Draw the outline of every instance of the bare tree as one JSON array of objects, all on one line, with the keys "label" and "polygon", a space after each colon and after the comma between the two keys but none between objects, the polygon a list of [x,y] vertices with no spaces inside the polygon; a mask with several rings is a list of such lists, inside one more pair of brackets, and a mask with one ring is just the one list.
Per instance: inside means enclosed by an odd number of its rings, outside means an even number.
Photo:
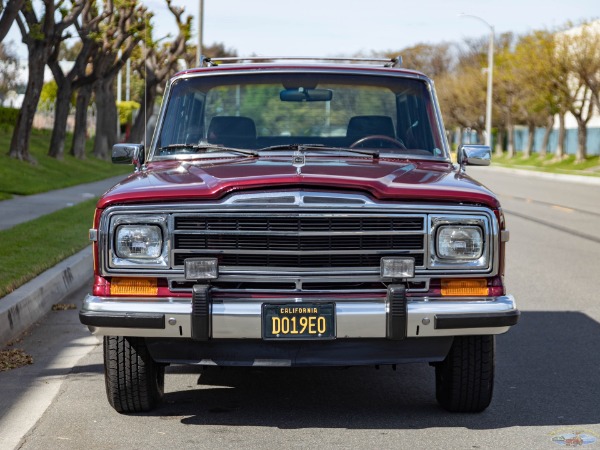
[{"label": "bare tree", "polygon": [[93,94],[93,85],[98,78],[98,73],[93,70],[93,63],[102,47],[102,35],[101,26],[114,12],[114,0],[105,0],[102,2],[93,2],[86,12],[82,19],[82,27],[76,26],[79,35],[83,46],[83,42],[91,43],[89,58],[85,73],[78,76],[73,82],[73,90],[77,92],[75,116],[75,121],[72,144],[70,153],[78,159],[85,159],[85,147],[88,136],[88,110]]},{"label": "bare tree", "polygon": [[89,75],[82,79],[78,80],[80,85],[77,90],[75,113],[75,122],[73,134],[73,139],[70,153],[78,159],[85,159],[85,146],[88,135],[87,132],[88,110],[91,102],[93,91],[93,82],[95,77]]},{"label": "bare tree", "polygon": [[556,60],[553,36],[549,32],[537,31],[520,37],[512,54],[514,62],[513,67],[514,76],[520,92],[516,100],[519,111],[519,116],[529,128],[528,141],[522,155],[527,158],[531,156],[534,146],[534,135],[537,127],[545,126],[545,132],[539,156],[545,156],[550,135],[554,122],[554,117],[559,111],[559,98],[556,94],[555,87],[557,72]]},{"label": "bare tree", "polygon": [[94,142],[94,156],[101,158],[106,158],[111,148],[117,141],[117,132],[118,116],[114,89],[113,84],[115,78],[140,41],[151,17],[147,12],[146,8],[136,0],[120,0],[115,6],[115,11],[108,19],[102,28],[102,39],[100,47],[93,60],[94,72],[98,78],[94,83],[94,89],[97,112],[96,119],[96,134]]},{"label": "bare tree", "polygon": [[455,59],[452,53],[453,47],[450,43],[445,42],[438,44],[433,44],[419,43],[411,47],[405,48],[399,51],[387,51],[382,55],[391,59],[401,54],[404,67],[422,72],[436,79],[454,69]]},{"label": "bare tree", "polygon": [[[43,0],[43,15],[39,18],[33,8],[32,0],[27,0],[16,19],[22,35],[22,39],[28,48],[28,81],[21,110],[19,114],[10,145],[9,157],[35,162],[29,153],[29,139],[35,113],[43,84],[44,68],[53,53],[63,40],[68,37],[65,30],[73,24],[85,6],[85,0],[71,0],[69,9],[60,1],[58,5],[52,0]],[[61,17],[57,21],[57,15]]]},{"label": "bare tree", "polygon": [[5,44],[0,42],[0,104],[4,101],[9,91],[14,90],[17,86],[17,80],[18,64],[16,56]]},{"label": "bare tree", "polygon": [[2,42],[8,33],[14,22],[17,16],[19,11],[25,4],[25,0],[7,0],[5,5],[3,0],[0,3],[0,42]]},{"label": "bare tree", "polygon": [[141,63],[137,68],[139,74],[145,81],[145,92],[141,102],[141,107],[131,130],[130,141],[135,142],[146,141],[145,130],[147,121],[152,115],[155,101],[167,79],[178,70],[178,60],[184,57],[187,51],[187,43],[190,37],[192,16],[183,19],[184,8],[174,7],[171,0],[167,0],[168,7],[175,19],[178,29],[178,35],[170,42],[162,46],[157,42],[148,42]]},{"label": "bare tree", "polygon": [[480,69],[473,67],[465,67],[458,73],[446,74],[438,79],[436,84],[441,108],[443,112],[446,126],[454,127],[458,127],[460,131],[459,144],[462,143],[462,135],[463,129],[472,129],[479,132],[482,130],[484,124],[481,105],[485,104],[485,79],[481,75]]},{"label": "bare tree", "polygon": [[494,113],[495,121],[499,129],[505,129],[507,145],[507,156],[510,158],[514,157],[516,152],[515,145],[515,125],[523,118],[519,103],[522,88],[516,76],[515,66],[517,62],[512,51],[514,36],[510,33],[506,33],[499,36],[496,55],[495,56],[494,89]]},{"label": "bare tree", "polygon": [[[105,8],[99,15],[92,2],[87,2],[79,19],[74,24],[82,40],[77,48],[74,64],[70,71],[65,73],[59,63],[59,56],[64,46],[56,46],[54,51],[50,58],[48,63],[58,87],[55,109],[55,119],[50,143],[49,156],[61,159],[64,153],[66,134],[66,126],[71,105],[72,96],[75,88],[85,80],[88,64],[96,46],[96,42],[92,37],[93,31],[97,29],[98,23],[111,15],[113,11],[112,1],[108,3]],[[82,157],[82,153],[76,156]]]},{"label": "bare tree", "polygon": [[593,114],[593,109],[598,100],[597,85],[594,84],[592,74],[597,71],[600,64],[597,60],[600,50],[600,33],[592,31],[588,23],[583,25],[568,32],[557,34],[556,39],[559,69],[566,75],[566,81],[560,85],[562,96],[565,102],[566,109],[574,116],[578,125],[578,144],[576,154],[576,163],[585,161],[587,154],[587,125]]}]

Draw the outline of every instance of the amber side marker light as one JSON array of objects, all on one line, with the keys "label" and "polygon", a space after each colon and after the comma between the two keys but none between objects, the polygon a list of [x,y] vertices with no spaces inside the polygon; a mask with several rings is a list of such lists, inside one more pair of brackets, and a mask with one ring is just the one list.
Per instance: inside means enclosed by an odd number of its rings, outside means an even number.
[{"label": "amber side marker light", "polygon": [[487,280],[483,279],[441,279],[441,292],[442,296],[485,296],[489,295],[489,290],[487,286]]},{"label": "amber side marker light", "polygon": [[158,291],[157,280],[156,278],[120,278],[116,277],[111,279],[110,291],[111,295],[157,295]]}]

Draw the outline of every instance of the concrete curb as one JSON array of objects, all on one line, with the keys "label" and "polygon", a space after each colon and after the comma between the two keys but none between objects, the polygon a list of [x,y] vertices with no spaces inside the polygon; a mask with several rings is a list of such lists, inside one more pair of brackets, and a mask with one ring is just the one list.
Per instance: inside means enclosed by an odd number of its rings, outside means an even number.
[{"label": "concrete curb", "polygon": [[0,299],[0,348],[17,337],[29,327],[42,318],[51,310],[53,304],[59,303],[65,297],[91,280],[92,274],[92,247],[90,246],[80,252],[66,259],[8,295]]}]

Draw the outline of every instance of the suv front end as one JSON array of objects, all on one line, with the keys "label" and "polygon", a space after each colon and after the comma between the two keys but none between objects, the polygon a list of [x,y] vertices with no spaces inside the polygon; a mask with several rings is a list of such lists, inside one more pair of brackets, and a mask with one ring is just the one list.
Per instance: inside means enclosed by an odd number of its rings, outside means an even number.
[{"label": "suv front end", "polygon": [[[161,399],[165,365],[172,363],[211,365],[288,366],[391,365],[408,362],[427,362],[436,366],[436,393],[441,406],[453,411],[482,411],[492,400],[495,335],[508,331],[520,317],[513,296],[506,294],[503,281],[504,247],[508,235],[497,199],[450,161],[433,87],[424,75],[387,67],[378,69],[349,66],[263,66],[209,67],[180,75],[171,82],[148,157],[140,146],[116,146],[115,161],[137,161],[137,171],[99,201],[91,237],[94,242],[95,278],[93,293],[87,296],[79,318],[93,333],[104,336],[107,391],[111,405],[121,412],[149,410]],[[213,137],[221,131],[214,122],[248,129],[248,120],[234,119],[243,113],[252,119],[251,134],[237,130],[228,137]],[[112,358],[119,352],[129,353],[147,371],[131,373],[131,367]],[[380,134],[376,127],[390,114],[391,135]],[[125,401],[125,388],[144,394],[138,402]],[[262,95],[270,95],[279,82],[278,99],[255,101]],[[336,122],[349,123],[346,136],[338,137]],[[464,164],[482,161],[464,150]],[[469,372],[468,378],[457,377],[457,366]],[[258,82],[255,91],[240,82]],[[205,118],[184,128],[192,117]],[[229,139],[233,146],[210,140]],[[343,102],[338,111],[333,101]]]}]

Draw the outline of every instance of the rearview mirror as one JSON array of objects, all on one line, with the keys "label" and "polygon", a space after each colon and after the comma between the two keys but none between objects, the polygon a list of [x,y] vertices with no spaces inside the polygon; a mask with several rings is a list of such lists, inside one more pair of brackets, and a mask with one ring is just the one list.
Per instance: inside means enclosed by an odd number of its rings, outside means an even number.
[{"label": "rearview mirror", "polygon": [[333,91],[329,89],[306,89],[302,87],[298,87],[300,88],[285,89],[280,92],[280,101],[299,102],[326,101],[330,101],[333,95]]}]

